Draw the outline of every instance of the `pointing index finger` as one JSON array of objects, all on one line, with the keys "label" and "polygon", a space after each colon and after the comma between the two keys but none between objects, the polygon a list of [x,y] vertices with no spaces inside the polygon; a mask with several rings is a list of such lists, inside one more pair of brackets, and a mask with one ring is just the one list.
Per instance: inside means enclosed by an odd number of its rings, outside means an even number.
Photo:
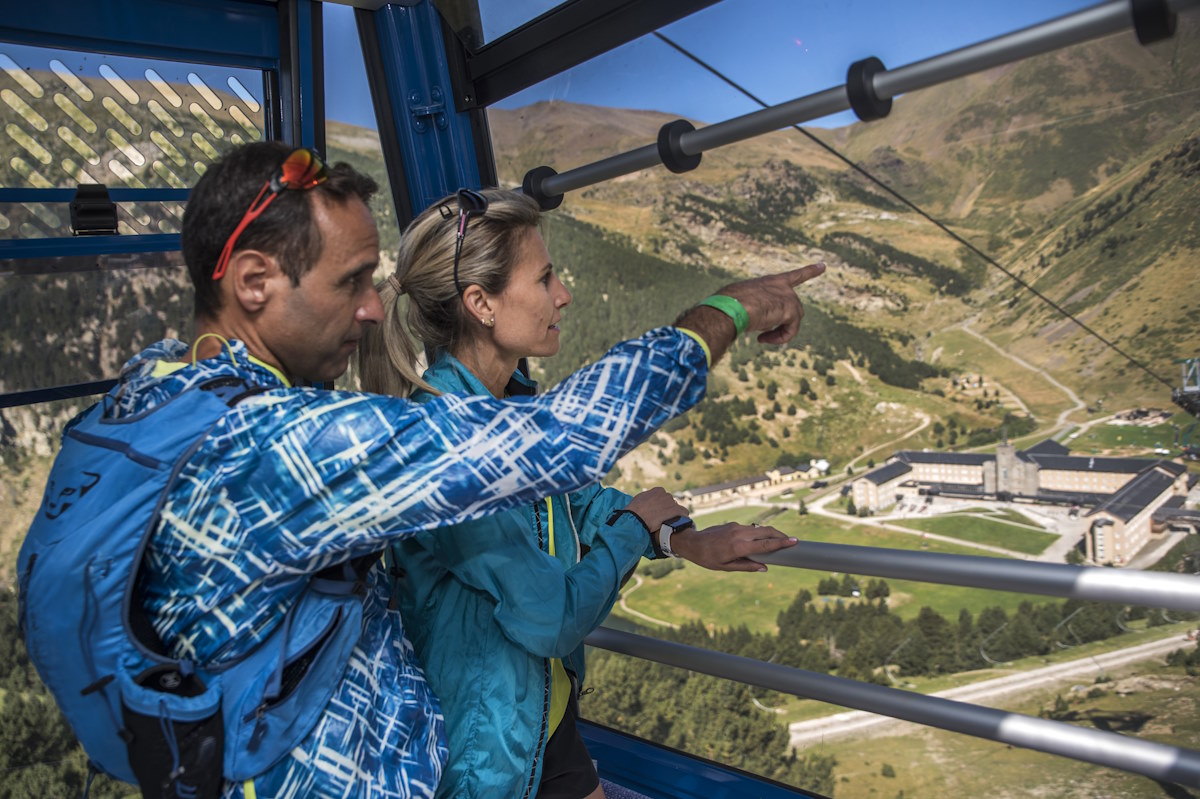
[{"label": "pointing index finger", "polygon": [[826,267],[823,261],[818,263],[808,265],[781,274],[793,288],[824,273]]}]

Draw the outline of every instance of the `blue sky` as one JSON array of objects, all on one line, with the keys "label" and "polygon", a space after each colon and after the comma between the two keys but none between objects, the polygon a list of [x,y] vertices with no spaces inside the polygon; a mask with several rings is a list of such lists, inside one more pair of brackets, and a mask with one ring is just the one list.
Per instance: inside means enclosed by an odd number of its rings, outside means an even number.
[{"label": "blue sky", "polygon": [[[923,0],[917,4],[870,0],[726,0],[663,29],[663,33],[770,103],[779,103],[842,84],[848,64],[869,56],[877,56],[889,67],[898,67],[1097,4],[1080,0]],[[758,107],[654,37],[644,37],[501,102],[500,107],[515,108],[548,98],[603,106],[663,111],[710,124],[754,111]],[[354,53],[356,57],[327,58],[327,116],[331,119],[375,127],[350,8],[325,2],[326,53]],[[547,5],[547,0],[493,0],[504,4],[505,14],[534,13]],[[849,112],[820,120],[816,124],[833,128],[855,120]],[[499,31],[511,23],[498,17],[493,24]]]}]

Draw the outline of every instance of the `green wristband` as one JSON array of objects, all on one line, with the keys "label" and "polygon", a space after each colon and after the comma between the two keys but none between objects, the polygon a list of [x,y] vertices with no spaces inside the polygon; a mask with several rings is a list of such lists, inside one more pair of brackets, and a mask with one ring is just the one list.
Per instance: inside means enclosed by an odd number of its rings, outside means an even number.
[{"label": "green wristband", "polygon": [[740,335],[745,332],[749,324],[749,314],[741,303],[736,299],[727,295],[712,295],[698,304],[711,307],[729,316],[735,325],[736,334]]}]

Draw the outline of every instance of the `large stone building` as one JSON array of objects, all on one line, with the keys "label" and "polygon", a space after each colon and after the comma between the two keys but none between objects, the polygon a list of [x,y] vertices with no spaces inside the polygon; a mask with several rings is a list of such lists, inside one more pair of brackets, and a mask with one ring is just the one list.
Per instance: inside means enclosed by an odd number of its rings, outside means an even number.
[{"label": "large stone building", "polygon": [[1070,455],[1069,449],[1049,439],[1022,451],[1004,443],[995,454],[948,453],[925,451],[899,451],[884,465],[856,479],[851,487],[855,506],[876,511],[908,496],[936,494],[957,497],[1056,504],[1092,508],[1086,515],[1091,521],[1085,544],[1088,557],[1096,563],[1125,564],[1157,531],[1153,514],[1174,497],[1186,495],[1188,488],[1186,467],[1174,461]]},{"label": "large stone building", "polygon": [[800,469],[782,466],[759,475],[675,492],[676,497],[686,504],[698,506],[712,504],[730,500],[739,496],[746,496],[804,479],[810,479],[828,474],[829,463],[823,459],[811,461],[806,468]]}]

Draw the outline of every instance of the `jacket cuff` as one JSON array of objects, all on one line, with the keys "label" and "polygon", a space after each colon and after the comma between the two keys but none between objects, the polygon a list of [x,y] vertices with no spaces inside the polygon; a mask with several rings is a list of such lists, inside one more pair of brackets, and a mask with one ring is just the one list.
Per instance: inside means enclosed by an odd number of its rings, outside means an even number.
[{"label": "jacket cuff", "polygon": [[623,534],[633,534],[637,536],[632,541],[642,544],[638,553],[638,558],[644,557],[653,558],[662,557],[662,553],[653,545],[653,537],[643,520],[635,513],[627,509],[620,509],[613,512],[608,519],[606,525],[615,531],[619,531]]}]

